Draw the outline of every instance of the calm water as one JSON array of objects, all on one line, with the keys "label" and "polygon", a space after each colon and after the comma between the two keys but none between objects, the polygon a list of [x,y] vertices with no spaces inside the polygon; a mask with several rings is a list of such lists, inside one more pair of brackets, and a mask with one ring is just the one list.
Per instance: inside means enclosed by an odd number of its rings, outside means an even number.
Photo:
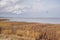
[{"label": "calm water", "polygon": [[32,19],[34,18],[6,18],[9,19],[10,22],[34,22],[41,23],[45,23],[56,24],[60,24],[60,18],[40,18],[34,19],[36,18]]}]

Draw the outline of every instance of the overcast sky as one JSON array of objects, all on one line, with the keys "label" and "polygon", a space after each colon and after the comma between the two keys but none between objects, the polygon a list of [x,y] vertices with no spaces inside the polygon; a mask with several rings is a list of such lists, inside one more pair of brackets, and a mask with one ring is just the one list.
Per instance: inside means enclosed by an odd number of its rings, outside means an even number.
[{"label": "overcast sky", "polygon": [[40,17],[46,18],[50,18],[48,17],[53,18],[60,18],[60,0],[0,0],[0,17],[17,17],[30,18],[42,18]]}]

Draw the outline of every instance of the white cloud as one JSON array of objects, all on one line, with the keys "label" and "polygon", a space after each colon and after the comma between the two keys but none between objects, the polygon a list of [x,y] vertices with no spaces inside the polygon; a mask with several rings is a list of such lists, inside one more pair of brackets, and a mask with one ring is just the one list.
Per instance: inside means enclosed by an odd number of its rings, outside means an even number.
[{"label": "white cloud", "polygon": [[15,10],[17,11],[13,11],[13,13],[20,14],[23,12],[19,10]]},{"label": "white cloud", "polygon": [[15,3],[20,0],[8,0],[14,3]]},{"label": "white cloud", "polygon": [[15,5],[13,13],[20,14],[26,12],[27,12],[30,7],[31,6],[25,5]]},{"label": "white cloud", "polygon": [[[25,4],[23,6],[22,4],[19,4],[17,2],[21,0],[2,0],[0,1],[0,8],[3,8],[0,12],[6,12],[7,13],[11,12],[12,13],[20,14],[27,11],[31,7],[28,5]],[[3,7],[4,7],[4,8]]]},{"label": "white cloud", "polygon": [[7,4],[7,0],[1,0],[0,2],[0,6],[5,6]]},{"label": "white cloud", "polygon": [[[34,12],[38,13],[39,11],[39,13],[44,12],[49,10],[53,10],[51,9],[58,7],[58,5],[54,5],[53,3],[49,3],[48,0],[2,0],[0,2],[0,8],[2,8],[2,10],[0,10],[0,12],[2,12],[9,13],[9,12],[18,14],[31,12],[36,13]],[[18,2],[20,1],[20,3]],[[47,1],[47,2],[46,3],[46,1]],[[3,7],[4,7],[4,8],[3,9]]]}]

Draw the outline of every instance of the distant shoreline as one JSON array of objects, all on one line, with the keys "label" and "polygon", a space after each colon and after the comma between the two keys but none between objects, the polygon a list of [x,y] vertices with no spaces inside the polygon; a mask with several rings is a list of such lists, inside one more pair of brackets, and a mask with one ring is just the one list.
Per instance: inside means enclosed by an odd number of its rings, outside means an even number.
[{"label": "distant shoreline", "polygon": [[[0,18],[1,19],[8,19],[4,21],[4,20],[2,21],[7,22],[32,22],[39,23],[50,24],[60,24],[60,18],[11,18],[7,17],[9,18]],[[1,22],[1,21],[0,20],[0,22]]]},{"label": "distant shoreline", "polygon": [[15,18],[26,19],[60,19],[60,18],[50,18],[52,17],[44,18],[40,17],[42,18],[26,18],[14,17],[0,17],[0,20],[2,18],[6,19],[4,18]]}]

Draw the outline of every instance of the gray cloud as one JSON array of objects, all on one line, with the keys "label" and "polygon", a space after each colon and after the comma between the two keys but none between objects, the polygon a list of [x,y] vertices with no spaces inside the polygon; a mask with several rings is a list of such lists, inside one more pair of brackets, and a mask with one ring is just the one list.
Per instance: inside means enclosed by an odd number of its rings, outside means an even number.
[{"label": "gray cloud", "polygon": [[[59,14],[60,16],[59,12],[60,14],[59,7],[60,9],[60,5],[59,0],[1,0],[0,3],[0,16],[3,17],[4,16],[5,17],[9,17],[5,15],[7,15],[7,12],[9,16],[13,17],[60,17]],[[48,14],[47,12],[48,10]],[[18,15],[19,16],[17,16],[17,15]]]}]

